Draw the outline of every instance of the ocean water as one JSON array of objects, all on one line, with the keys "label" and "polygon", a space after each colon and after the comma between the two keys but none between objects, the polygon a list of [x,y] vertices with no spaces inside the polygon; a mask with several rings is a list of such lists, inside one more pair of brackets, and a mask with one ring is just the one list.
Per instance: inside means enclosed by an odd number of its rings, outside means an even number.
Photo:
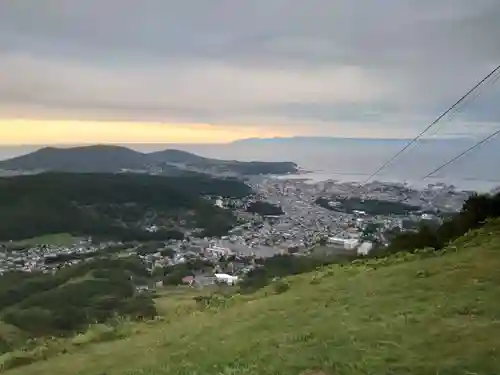
[{"label": "ocean water", "polygon": [[[331,179],[342,181],[363,181],[406,144],[406,140],[327,139],[294,139],[289,140],[247,141],[225,144],[133,144],[126,146],[145,153],[170,148],[186,150],[206,157],[246,161],[256,160],[263,161],[294,161],[302,168],[312,172],[305,176],[316,181]],[[436,139],[417,142],[374,178],[381,181],[406,182],[416,186],[420,186],[438,182],[453,184],[459,188],[469,190],[487,191],[500,185],[500,140],[492,140],[428,179],[421,179],[427,174],[473,144],[476,140],[468,139],[440,140]],[[41,146],[0,146],[0,159],[5,159],[34,151]]]}]

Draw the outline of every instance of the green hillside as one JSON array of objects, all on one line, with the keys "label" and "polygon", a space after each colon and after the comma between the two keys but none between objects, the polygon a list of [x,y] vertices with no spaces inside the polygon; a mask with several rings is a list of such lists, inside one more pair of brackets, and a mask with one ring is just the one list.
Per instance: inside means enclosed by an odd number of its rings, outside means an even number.
[{"label": "green hillside", "polygon": [[133,318],[138,316],[152,318],[157,315],[153,300],[148,296],[135,293],[135,281],[144,280],[145,284],[149,278],[149,273],[140,260],[126,259],[111,259],[101,258],[62,269],[55,273],[33,273],[11,272],[0,276],[0,343],[4,341],[3,350],[0,346],[0,354],[23,347],[19,345],[8,345],[17,334],[12,328],[16,328],[29,337],[39,339],[54,336],[67,337],[87,329],[90,324],[108,322],[117,316]]},{"label": "green hillside", "polygon": [[298,375],[308,371],[337,375],[383,374],[442,375],[462,374],[489,375],[499,374],[500,367],[500,222],[496,221],[465,235],[443,250],[436,252],[420,251],[414,254],[396,254],[391,257],[345,266],[332,266],[275,283],[254,294],[212,299],[212,307],[202,309],[188,294],[168,294],[157,299],[158,310],[165,314],[163,321],[138,325],[134,333],[126,339],[86,346],[52,358],[5,372],[9,375],[79,374],[83,375],[122,374],[160,375],[193,374]]},{"label": "green hillside", "polygon": [[[219,179],[204,175],[167,177],[136,174],[117,174],[95,173],[84,174],[70,173],[43,173],[35,175],[20,176],[0,179],[0,241],[21,240],[51,234],[66,233],[75,236],[93,236],[107,239],[127,241],[137,240],[142,241],[153,240],[182,239],[185,229],[202,228],[208,234],[225,234],[237,222],[231,211],[219,209],[203,198],[207,196],[217,196],[241,198],[251,193],[251,189],[242,182],[232,179]],[[151,217],[155,217],[155,223],[161,229],[153,234],[144,229]],[[178,222],[186,221],[186,227],[180,227]]]}]

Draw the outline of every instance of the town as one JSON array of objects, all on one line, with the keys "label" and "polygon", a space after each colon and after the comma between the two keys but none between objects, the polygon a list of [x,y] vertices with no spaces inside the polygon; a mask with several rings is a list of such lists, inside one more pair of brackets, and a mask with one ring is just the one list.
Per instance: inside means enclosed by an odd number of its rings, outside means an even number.
[{"label": "town", "polygon": [[[243,275],[256,266],[256,260],[283,254],[302,256],[315,253],[365,255],[377,246],[387,246],[391,233],[417,229],[422,221],[432,224],[439,224],[445,218],[460,210],[464,201],[470,196],[469,192],[456,190],[453,186],[441,184],[429,185],[420,191],[403,184],[375,182],[364,185],[353,183],[330,181],[315,183],[304,178],[294,179],[263,177],[251,177],[247,182],[256,193],[244,199],[217,198],[213,204],[235,211],[239,223],[224,237],[198,238],[188,231],[184,239],[149,244],[112,242],[94,243],[91,238],[78,238],[70,245],[40,243],[20,247],[14,243],[0,244],[0,274],[10,271],[36,272],[49,272],[103,255],[113,255],[121,257],[140,257],[151,272],[196,260],[214,265],[208,271],[198,272],[196,276],[183,279],[185,283],[193,284],[194,279],[201,285],[214,282],[235,283]],[[248,208],[256,202],[263,202],[276,211],[270,215],[253,212]],[[158,230],[154,225],[147,230]],[[229,257],[233,262],[223,263]]]}]

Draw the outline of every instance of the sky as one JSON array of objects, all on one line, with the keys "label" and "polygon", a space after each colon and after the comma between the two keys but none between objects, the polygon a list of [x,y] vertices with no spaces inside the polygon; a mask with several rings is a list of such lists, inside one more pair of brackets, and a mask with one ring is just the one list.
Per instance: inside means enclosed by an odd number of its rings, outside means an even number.
[{"label": "sky", "polygon": [[[210,0],[0,0],[0,144],[167,142],[215,143],[250,137],[327,136],[379,138],[406,138],[417,134],[500,62],[500,1],[496,0]],[[435,136],[442,137],[486,134],[500,125],[500,83],[486,85],[480,96],[439,128]]]}]

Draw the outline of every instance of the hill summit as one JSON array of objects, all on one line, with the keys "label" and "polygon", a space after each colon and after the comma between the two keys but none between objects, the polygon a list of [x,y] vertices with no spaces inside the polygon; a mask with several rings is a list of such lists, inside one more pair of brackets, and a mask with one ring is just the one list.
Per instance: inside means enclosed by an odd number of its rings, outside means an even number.
[{"label": "hill summit", "polygon": [[29,154],[21,156],[0,162],[0,169],[13,170],[22,170],[26,171],[41,170],[63,171],[70,172],[114,172],[123,169],[141,169],[148,163],[147,156],[143,154],[124,147],[107,145],[95,145],[81,147],[65,148],[46,147]]}]

